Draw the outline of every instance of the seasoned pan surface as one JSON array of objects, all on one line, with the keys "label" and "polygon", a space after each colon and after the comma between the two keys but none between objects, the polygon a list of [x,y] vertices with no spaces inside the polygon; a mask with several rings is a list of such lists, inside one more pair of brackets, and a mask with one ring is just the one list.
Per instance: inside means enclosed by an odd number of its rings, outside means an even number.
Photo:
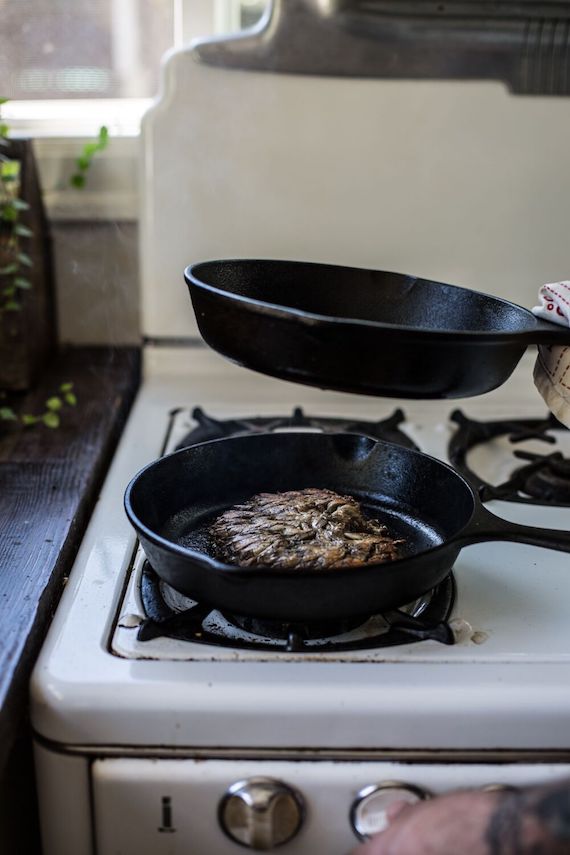
[{"label": "seasoned pan surface", "polygon": [[[514,539],[570,551],[570,533],[544,532],[507,523],[484,510],[468,484],[450,467],[422,453],[359,435],[290,434],[268,434],[222,439],[186,448],[150,464],[135,477],[125,492],[125,508],[151,564],[159,576],[182,593],[233,614],[290,621],[324,620],[368,614],[400,606],[427,592],[446,577],[463,545],[489,539]],[[279,569],[268,567],[235,567],[216,560],[207,533],[208,523],[223,510],[261,492],[278,492],[307,487],[326,488],[361,499],[366,510],[407,542],[400,559],[386,563],[334,569]]]},{"label": "seasoned pan surface", "polygon": [[508,301],[459,287],[397,273],[304,262],[261,260],[224,260],[196,263],[184,271],[202,337],[209,345],[233,361],[260,372],[311,385],[344,391],[409,398],[453,398],[480,395],[502,384],[510,376],[529,343],[570,344],[570,330],[537,319],[529,311]]}]

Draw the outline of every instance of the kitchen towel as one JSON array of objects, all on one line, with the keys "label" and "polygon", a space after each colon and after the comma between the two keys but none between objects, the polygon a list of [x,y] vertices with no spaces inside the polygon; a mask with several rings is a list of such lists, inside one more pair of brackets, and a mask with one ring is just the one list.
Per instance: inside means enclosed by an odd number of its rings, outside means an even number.
[{"label": "kitchen towel", "polygon": [[[565,426],[570,428],[570,346],[561,346],[539,345],[537,359],[534,371],[535,384],[550,410]],[[542,285],[539,291],[539,304],[532,309],[533,314],[545,320],[565,326],[570,326],[570,280]]]}]

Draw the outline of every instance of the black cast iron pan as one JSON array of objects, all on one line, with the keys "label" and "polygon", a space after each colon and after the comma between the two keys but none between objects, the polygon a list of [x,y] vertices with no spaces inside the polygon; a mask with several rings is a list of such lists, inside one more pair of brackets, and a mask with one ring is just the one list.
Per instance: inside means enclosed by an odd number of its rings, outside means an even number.
[{"label": "black cast iron pan", "polygon": [[212,348],[239,364],[270,375],[310,385],[350,392],[418,399],[470,397],[495,389],[509,377],[529,344],[570,344],[570,329],[537,319],[531,312],[510,302],[463,288],[395,273],[304,262],[257,260],[223,260],[194,264],[184,271],[201,335]]},{"label": "black cast iron pan", "polygon": [[[292,622],[350,617],[396,608],[427,592],[447,576],[463,546],[487,540],[510,540],[570,552],[570,532],[544,530],[516,525],[494,516],[484,508],[468,483],[449,466],[420,452],[355,434],[283,433],[227,438],[188,447],[154,462],[137,474],[126,490],[125,507],[152,567],[162,579],[184,594],[232,614]],[[214,558],[204,528],[219,512],[260,492],[282,491],[309,487],[327,488],[359,498],[368,512],[385,523],[393,534],[407,539],[402,558],[390,563],[334,570],[245,568],[224,564]]]}]

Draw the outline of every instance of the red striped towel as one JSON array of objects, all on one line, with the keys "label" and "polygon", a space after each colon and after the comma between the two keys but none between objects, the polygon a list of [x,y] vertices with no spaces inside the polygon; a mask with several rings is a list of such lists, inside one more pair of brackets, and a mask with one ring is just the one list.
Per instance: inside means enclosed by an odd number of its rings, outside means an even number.
[{"label": "red striped towel", "polygon": [[[534,371],[535,384],[551,412],[566,426],[570,428],[570,347],[540,345]],[[533,314],[545,320],[565,326],[570,326],[570,280],[546,284],[539,289],[539,304],[532,309]]]}]

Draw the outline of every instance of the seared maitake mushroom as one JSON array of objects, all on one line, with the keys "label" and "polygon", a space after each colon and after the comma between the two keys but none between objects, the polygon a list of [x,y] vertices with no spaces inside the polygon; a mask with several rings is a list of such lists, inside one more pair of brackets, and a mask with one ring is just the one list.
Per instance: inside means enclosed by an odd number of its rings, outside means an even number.
[{"label": "seared maitake mushroom", "polygon": [[328,489],[308,488],[278,493],[261,493],[221,514],[210,527],[209,532],[215,545],[217,557],[226,562],[241,566],[263,565],[278,568],[333,568],[391,561],[399,557],[398,546],[405,541],[391,537],[385,525],[364,516],[358,503],[353,497],[340,495]]}]

